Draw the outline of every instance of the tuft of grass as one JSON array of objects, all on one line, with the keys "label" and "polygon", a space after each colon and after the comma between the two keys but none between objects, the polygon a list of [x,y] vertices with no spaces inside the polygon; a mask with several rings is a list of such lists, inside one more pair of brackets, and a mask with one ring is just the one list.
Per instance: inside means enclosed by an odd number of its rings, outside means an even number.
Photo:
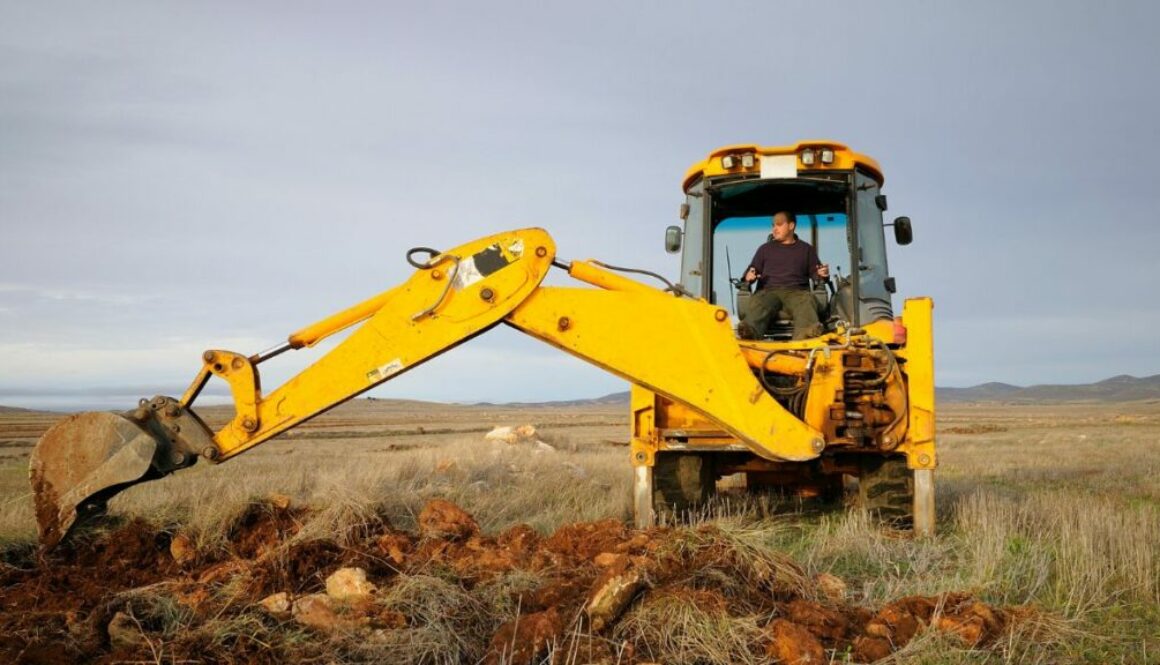
[{"label": "tuft of grass", "polygon": [[760,652],[763,645],[763,632],[756,615],[733,616],[722,607],[687,589],[656,590],[630,609],[613,630],[616,637],[634,644],[638,657],[660,662],[722,664],[763,663],[768,661]]},{"label": "tuft of grass", "polygon": [[823,516],[810,528],[806,529],[798,545],[800,558],[808,570],[833,574],[856,585],[853,590],[864,602],[878,604],[903,595],[933,595],[946,590],[964,588],[956,573],[955,542],[950,539],[915,540],[907,533],[884,528],[864,511],[850,511]]},{"label": "tuft of grass", "polygon": [[1147,507],[1125,511],[1117,501],[1107,498],[1089,498],[1080,502],[1059,491],[1038,491],[1018,501],[980,490],[958,504],[956,526],[966,536],[963,541],[974,582],[1006,602],[1041,601],[1074,617],[1097,607],[1125,601],[1160,602],[1160,558],[1153,549],[1160,540],[1160,511]]},{"label": "tuft of grass", "polygon": [[353,490],[331,496],[327,502],[316,510],[310,511],[303,520],[301,528],[293,539],[298,541],[322,539],[330,539],[345,547],[352,546],[383,530],[388,523],[383,514],[383,508],[375,497],[366,493]]},{"label": "tuft of grass", "polygon": [[475,588],[472,593],[489,609],[489,613],[497,618],[498,624],[516,619],[521,613],[520,596],[543,586],[546,581],[544,575],[540,572],[517,569],[512,569]]},{"label": "tuft of grass", "polygon": [[411,627],[378,631],[373,638],[359,647],[358,654],[366,656],[378,654],[384,662],[409,663],[447,663],[476,662],[482,658],[497,622],[495,610],[484,604],[458,584],[431,575],[409,575],[401,577],[388,588],[377,602],[406,616]]}]

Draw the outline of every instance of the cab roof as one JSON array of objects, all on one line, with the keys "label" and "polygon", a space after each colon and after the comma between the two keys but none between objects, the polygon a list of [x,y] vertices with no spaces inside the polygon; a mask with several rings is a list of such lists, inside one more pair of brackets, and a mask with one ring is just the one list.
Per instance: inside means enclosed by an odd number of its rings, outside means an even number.
[{"label": "cab roof", "polygon": [[[869,156],[852,151],[844,144],[835,141],[824,140],[805,140],[788,146],[760,146],[753,144],[738,144],[721,147],[709,153],[708,157],[696,163],[688,169],[682,183],[682,189],[687,190],[690,185],[698,179],[722,175],[760,172],[761,159],[765,156],[798,155],[797,167],[799,171],[852,170],[856,167],[861,167],[878,182],[880,187],[884,182],[884,177],[878,162]],[[834,150],[833,164],[823,165],[818,158],[813,165],[808,166],[801,164],[801,152],[809,147],[818,152],[825,147]],[[731,154],[741,155],[752,152],[756,158],[752,167],[735,166],[728,169],[723,166],[721,158]]]}]

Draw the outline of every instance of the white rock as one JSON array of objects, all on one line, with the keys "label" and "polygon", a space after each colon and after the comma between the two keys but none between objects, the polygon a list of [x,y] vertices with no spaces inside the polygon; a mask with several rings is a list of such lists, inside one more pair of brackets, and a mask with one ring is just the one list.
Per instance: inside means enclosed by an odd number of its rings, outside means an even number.
[{"label": "white rock", "polygon": [[507,443],[514,443],[516,439],[514,432],[514,428],[509,426],[499,426],[484,435],[485,440],[495,441]]},{"label": "white rock", "polygon": [[327,595],[334,600],[343,601],[349,601],[362,599],[371,595],[377,590],[375,585],[367,580],[365,570],[358,568],[340,568],[327,578],[326,583]]},{"label": "white rock", "polygon": [[495,441],[510,444],[514,444],[526,441],[534,440],[537,434],[535,427],[529,424],[525,424],[517,427],[507,426],[500,426],[496,427],[484,436],[485,440]]},{"label": "white rock", "polygon": [[273,616],[281,618],[291,615],[292,605],[288,593],[284,592],[279,592],[266,597],[259,603],[263,609]]}]

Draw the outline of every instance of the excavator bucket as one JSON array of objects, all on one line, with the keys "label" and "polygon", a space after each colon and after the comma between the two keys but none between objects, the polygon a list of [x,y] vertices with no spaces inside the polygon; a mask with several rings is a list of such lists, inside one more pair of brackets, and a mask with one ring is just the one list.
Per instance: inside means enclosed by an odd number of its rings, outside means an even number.
[{"label": "excavator bucket", "polygon": [[42,437],[31,454],[30,473],[41,545],[46,550],[55,547],[77,522],[102,512],[109,498],[129,486],[145,480],[150,471],[159,443],[149,431],[126,417],[108,412],[87,412],[73,415],[52,427]]}]

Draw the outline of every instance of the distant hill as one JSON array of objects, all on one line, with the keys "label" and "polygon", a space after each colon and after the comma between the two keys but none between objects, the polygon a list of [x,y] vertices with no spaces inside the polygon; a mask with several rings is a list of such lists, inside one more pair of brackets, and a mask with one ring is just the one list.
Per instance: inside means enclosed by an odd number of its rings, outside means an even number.
[{"label": "distant hill", "polygon": [[[1087,384],[1046,384],[1024,387],[998,382],[991,382],[967,388],[936,388],[937,399],[941,402],[998,402],[1021,403],[1088,402],[1123,402],[1155,399],[1160,401],[1160,374],[1141,378],[1125,375],[1116,376],[1099,382]],[[628,404],[630,392],[623,391],[596,398],[534,403],[479,404],[479,406],[531,407],[576,407],[594,405],[607,405]]]},{"label": "distant hill", "polygon": [[623,391],[596,398],[541,402],[485,403],[477,403],[473,406],[497,406],[519,408],[550,407],[577,407],[588,406],[628,404],[630,395],[629,391]]},{"label": "distant hill", "polygon": [[48,413],[41,410],[29,409],[17,407],[12,407],[0,405],[0,414],[25,414]]},{"label": "distant hill", "polygon": [[1141,378],[1125,375],[1116,376],[1099,382],[1087,384],[1046,384],[1021,387],[1003,383],[987,383],[967,388],[936,388],[936,396],[939,402],[994,402],[1027,403],[1090,402],[1121,402],[1160,399],[1160,374]]}]

